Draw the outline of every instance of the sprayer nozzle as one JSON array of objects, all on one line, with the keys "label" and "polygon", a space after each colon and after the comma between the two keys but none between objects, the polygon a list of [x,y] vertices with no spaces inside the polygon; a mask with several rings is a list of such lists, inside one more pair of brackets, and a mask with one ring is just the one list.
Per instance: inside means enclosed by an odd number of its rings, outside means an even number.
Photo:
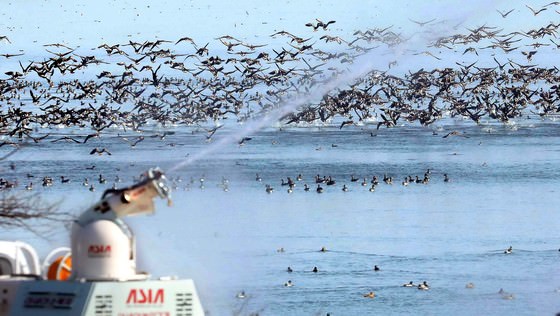
[{"label": "sprayer nozzle", "polygon": [[145,176],[147,181],[152,181],[154,187],[160,197],[165,198],[170,198],[170,188],[167,183],[167,179],[162,171],[158,168],[151,168],[146,172]]}]

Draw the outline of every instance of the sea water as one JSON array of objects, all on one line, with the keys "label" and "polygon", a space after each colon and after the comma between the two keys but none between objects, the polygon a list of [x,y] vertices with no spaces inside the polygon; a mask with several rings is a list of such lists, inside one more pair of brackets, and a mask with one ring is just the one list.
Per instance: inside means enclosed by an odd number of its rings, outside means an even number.
[{"label": "sea water", "polygon": [[[552,315],[560,311],[560,239],[557,228],[560,222],[558,187],[560,151],[559,126],[553,122],[535,118],[510,125],[474,125],[449,121],[432,128],[409,126],[376,130],[374,126],[285,128],[258,130],[244,146],[232,144],[168,176],[172,179],[174,206],[168,207],[158,201],[156,215],[126,218],[137,236],[139,268],[157,276],[172,275],[194,279],[208,315],[374,315],[425,314],[432,315]],[[34,193],[49,201],[60,202],[60,209],[77,214],[99,199],[103,191],[112,185],[117,175],[123,180],[117,186],[122,187],[133,183],[133,177],[155,165],[167,170],[208,146],[204,130],[177,128],[163,140],[151,136],[163,131],[156,127],[144,133],[145,139],[133,148],[121,138],[139,136],[115,131],[79,145],[45,141],[26,146],[1,164],[3,177],[19,181],[18,194],[26,194],[23,185],[34,181]],[[2,230],[0,238],[25,240],[36,247],[43,257],[54,246],[69,245],[68,232],[61,224],[51,222],[40,236],[21,229]],[[333,177],[337,184],[325,187],[322,194],[316,193],[315,175]],[[295,181],[298,174],[304,176],[289,194],[281,182],[289,177]],[[401,184],[407,176],[423,178],[429,168],[430,182]],[[430,286],[428,292],[401,286],[410,281],[416,284],[426,281]],[[88,155],[92,147],[107,147],[113,155]],[[51,130],[51,137],[76,134],[79,130]],[[40,178],[53,176],[55,185],[42,188]],[[215,139],[236,131],[225,128],[214,135]],[[380,180],[373,193],[369,191],[374,174]],[[83,183],[86,177],[96,187],[93,193]],[[392,185],[382,182],[384,174],[393,177]],[[66,185],[57,180],[61,174],[71,179]],[[456,129],[462,136],[442,137]],[[371,290],[377,295],[374,299],[362,297]],[[266,183],[275,189],[270,195],[264,191]],[[105,185],[97,181],[99,173],[108,180]],[[239,291],[247,293],[245,299],[235,298]],[[514,248],[512,254],[503,254],[510,245]],[[350,181],[352,175],[361,178],[356,182]],[[450,181],[445,183],[443,173],[448,174]],[[311,188],[307,193],[303,189],[305,183]],[[290,279],[293,287],[283,286]],[[348,192],[341,191],[344,184],[349,188]],[[360,185],[365,177],[368,185]],[[257,172],[263,181],[256,181]]]}]

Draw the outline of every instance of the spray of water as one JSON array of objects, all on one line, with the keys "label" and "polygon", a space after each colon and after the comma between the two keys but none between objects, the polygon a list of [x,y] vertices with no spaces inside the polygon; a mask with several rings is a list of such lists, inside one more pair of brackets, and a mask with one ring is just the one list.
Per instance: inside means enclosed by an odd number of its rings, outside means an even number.
[{"label": "spray of water", "polygon": [[293,96],[273,110],[268,112],[258,119],[249,120],[243,128],[236,132],[219,139],[203,150],[191,156],[174,166],[169,170],[172,172],[189,165],[219,150],[228,144],[236,143],[241,139],[263,128],[271,125],[300,107],[326,95],[329,92],[336,88],[349,83],[361,77],[372,70],[374,64],[378,64],[372,59],[363,63],[356,63],[355,69],[344,73],[320,85],[315,85],[315,89],[310,94],[297,94]]},{"label": "spray of water", "polygon": [[[169,171],[173,172],[190,165],[203,158],[218,151],[226,145],[236,143],[241,139],[276,122],[301,107],[323,97],[331,91],[335,89],[352,83],[356,80],[377,69],[387,69],[389,63],[394,60],[398,60],[402,64],[403,60],[411,57],[405,53],[412,48],[417,50],[427,46],[439,38],[454,34],[457,28],[473,17],[479,17],[487,11],[488,3],[478,5],[473,3],[470,9],[454,10],[448,7],[442,10],[448,16],[440,23],[425,27],[424,31],[414,33],[409,39],[399,44],[381,49],[375,49],[356,58],[351,66],[343,73],[323,83],[314,85],[314,90],[305,94],[295,94],[279,105],[275,109],[256,119],[249,120],[243,128],[220,139],[204,149],[173,166]],[[439,10],[430,7],[431,12]]]}]

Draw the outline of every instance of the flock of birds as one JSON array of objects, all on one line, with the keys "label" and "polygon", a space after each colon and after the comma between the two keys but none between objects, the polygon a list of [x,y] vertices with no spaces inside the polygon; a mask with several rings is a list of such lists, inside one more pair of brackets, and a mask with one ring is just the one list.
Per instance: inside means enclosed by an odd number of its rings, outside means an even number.
[{"label": "flock of birds", "polygon": [[[36,177],[33,173],[25,173],[23,180],[17,177],[13,180],[6,177],[0,177],[0,191],[20,187],[23,183],[23,188],[28,191],[34,190],[37,186],[37,182],[44,189],[48,189],[54,185],[65,185],[72,184],[82,186],[92,192],[95,192],[97,188],[106,189],[110,188],[115,189],[123,182],[123,178],[119,174],[121,169],[117,168],[111,177],[98,173],[95,177],[79,179],[71,175],[49,176]],[[354,190],[357,185],[367,189],[370,192],[374,192],[381,182],[387,185],[394,185],[393,177],[386,174],[379,178],[375,175],[368,177],[358,177],[353,174],[344,181],[342,187],[337,186],[337,180],[330,176],[321,176],[317,174],[312,181],[307,181],[305,177],[300,173],[293,179],[287,176],[286,180],[282,179],[279,185],[286,190],[287,193],[293,193],[299,182],[302,190],[306,192],[313,191],[320,194],[328,191],[332,188],[338,187],[341,191],[346,192]],[[184,180],[182,176],[169,177],[169,185],[173,191],[182,190],[187,191],[197,188],[203,190],[206,188],[209,182],[204,174],[199,177],[195,177],[191,176],[189,180]],[[432,171],[428,168],[422,176],[414,175],[416,176],[408,175],[403,178],[399,185],[406,186],[413,184],[419,184],[426,185],[430,183],[432,176]],[[230,180],[222,175],[221,180],[215,185],[227,193],[230,189]],[[275,191],[274,185],[269,184],[265,184],[265,191],[270,194]],[[9,166],[11,173],[16,174],[16,164],[12,162]],[[443,173],[443,182],[447,183],[451,181],[447,173]],[[93,165],[85,168],[91,172],[95,172],[97,166]],[[257,173],[255,179],[258,182],[263,182],[263,178]],[[138,181],[138,178],[133,178],[132,182]],[[311,185],[317,185],[313,189]]]},{"label": "flock of birds", "polygon": [[[400,63],[398,59],[371,71],[350,84],[337,88],[318,100],[302,107],[280,119],[285,125],[336,124],[340,129],[350,126],[394,127],[408,122],[429,125],[445,117],[458,117],[478,123],[489,120],[507,123],[515,119],[535,116],[552,118],[560,112],[560,73],[556,66],[546,67],[529,63],[540,54],[556,54],[560,44],[556,38],[560,24],[548,23],[537,29],[508,32],[494,26],[484,25],[453,35],[442,35],[428,44],[425,50],[406,48],[407,39],[392,26],[355,31],[348,39],[330,30],[337,22],[317,19],[306,24],[305,35],[299,36],[283,30],[270,35],[269,42],[254,44],[226,35],[216,38],[216,42],[200,44],[188,36],[173,40],[159,40],[100,45],[90,51],[60,43],[45,44],[46,56],[43,60],[28,60],[24,52],[15,51],[8,36],[0,35],[0,59],[7,59],[2,65],[17,65],[19,69],[3,69],[4,77],[0,79],[0,148],[12,148],[1,159],[5,159],[23,146],[41,143],[87,146],[90,140],[116,136],[132,148],[148,138],[163,140],[178,126],[193,127],[193,133],[203,131],[206,141],[211,141],[230,118],[240,121],[258,117],[277,106],[292,95],[306,93],[345,72],[347,67],[365,54],[405,48],[408,54],[432,59],[437,68],[393,73],[391,69]],[[445,22],[436,20],[418,21],[410,19],[421,30],[432,32]],[[83,152],[92,155],[110,157],[112,148],[98,147],[97,143]],[[536,9],[528,7],[536,18],[553,10],[557,2]],[[150,135],[143,131],[153,124],[164,127],[164,132]],[[473,62],[454,62],[443,55],[470,57]],[[316,182],[317,188],[303,188],[322,192],[330,182]],[[16,183],[2,179],[0,189],[12,188]],[[497,12],[504,18],[511,18],[515,9]],[[417,183],[427,179],[405,178],[402,184]],[[463,136],[461,132],[453,131],[442,137]],[[51,186],[55,181],[42,179],[43,186]],[[252,137],[244,137],[238,144],[244,146]],[[376,185],[372,179],[369,189],[373,191]],[[271,193],[274,189],[270,184],[265,190]],[[293,185],[288,185],[288,192],[293,191]],[[341,190],[349,190],[345,183]]]},{"label": "flock of birds", "polygon": [[[358,177],[353,174],[344,182],[348,182],[358,184],[363,187],[367,187],[369,192],[375,192],[381,180],[385,184],[390,185],[394,184],[393,177],[384,172],[383,178],[379,178],[375,175],[368,177]],[[299,174],[295,177],[295,181],[291,177],[287,177],[285,181],[282,177],[280,185],[283,187],[287,187],[286,192],[289,193],[293,193],[298,183],[303,183],[303,191],[307,192],[312,191],[312,188],[304,179],[303,174]],[[321,176],[318,174],[314,177],[312,185],[316,185],[313,191],[320,194],[326,192],[326,188],[336,186],[337,182],[332,176]],[[432,173],[430,169],[427,169],[423,176],[415,176],[409,175],[405,176],[400,184],[403,186],[407,186],[410,184],[426,184],[430,183]],[[270,184],[265,184],[265,192],[272,193],[275,191],[274,186]],[[345,183],[339,188],[344,192],[350,191],[350,187]],[[450,182],[450,178],[447,173],[443,173],[443,182],[446,183]],[[257,172],[255,180],[259,182],[263,181],[261,176]]]},{"label": "flock of birds", "polygon": [[[428,291],[431,287],[425,280],[416,284],[412,281],[407,282],[401,285],[404,288],[415,288],[422,291]],[[504,291],[502,287],[496,292],[502,299],[509,300],[515,299],[515,295],[512,293]],[[377,297],[376,291],[370,291],[361,295],[365,298],[370,299]],[[250,296],[243,290],[236,294],[236,298],[241,299],[245,299]],[[296,284],[290,279],[283,284],[283,286],[288,288],[292,287]],[[465,286],[466,289],[474,289],[476,285],[472,282],[468,282]],[[513,249],[511,245],[510,247],[504,250],[503,254],[513,254]],[[305,272],[319,273],[319,269],[316,265],[311,269]],[[377,273],[383,270],[377,265],[374,265],[371,270]],[[293,273],[295,270],[289,265],[285,271],[289,274]],[[277,253],[284,253],[286,250],[282,247],[276,250]],[[327,247],[323,247],[318,251],[323,253],[328,252]]]},{"label": "flock of birds", "polygon": [[[349,38],[330,31],[336,20],[325,22],[317,20],[306,24],[305,35],[299,36],[284,30],[274,33],[263,43],[253,44],[225,34],[212,43],[198,43],[189,37],[172,40],[158,40],[115,44],[105,43],[89,51],[59,43],[45,44],[45,59],[29,61],[24,52],[15,51],[8,36],[0,35],[0,57],[5,59],[4,65],[15,65],[16,69],[2,69],[3,76],[0,80],[0,128],[2,135],[0,146],[18,147],[21,142],[60,141],[81,144],[110,130],[139,131],[145,126],[154,123],[164,126],[196,126],[233,119],[241,121],[257,117],[283,103],[289,96],[310,93],[314,88],[340,76],[360,56],[404,49],[405,53],[431,59],[436,68],[394,73],[391,69],[399,64],[399,57],[385,65],[380,65],[355,81],[339,88],[283,117],[281,123],[295,125],[323,123],[339,124],[340,129],[350,125],[372,124],[377,127],[393,127],[407,122],[429,125],[443,118],[458,117],[480,123],[486,120],[508,123],[512,120],[529,116],[552,117],[560,112],[560,73],[556,66],[542,66],[530,63],[541,54],[555,54],[560,47],[557,35],[560,24],[548,23],[536,29],[507,32],[496,26],[482,25],[454,35],[443,35],[427,44],[426,50],[407,48],[407,38],[392,26],[355,31]],[[49,131],[62,127],[87,128],[89,132],[78,137],[55,140]],[[437,31],[442,20],[419,21],[410,20],[428,33]],[[529,8],[535,17],[553,9],[558,3],[553,2],[541,8]],[[504,18],[511,18],[513,10],[498,13]],[[471,61],[449,60],[449,55]],[[208,140],[218,129],[208,129]],[[101,149],[92,153],[111,153]]]}]

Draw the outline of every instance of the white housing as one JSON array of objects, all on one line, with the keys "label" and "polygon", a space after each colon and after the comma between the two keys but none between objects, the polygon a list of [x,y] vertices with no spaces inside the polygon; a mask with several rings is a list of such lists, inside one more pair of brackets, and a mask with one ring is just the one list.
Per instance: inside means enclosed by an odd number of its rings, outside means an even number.
[{"label": "white housing", "polygon": [[72,279],[98,280],[126,280],[137,279],[136,273],[135,256],[135,247],[133,237],[126,234],[114,221],[106,220],[100,220],[89,223],[84,227],[76,224],[72,226],[72,239],[71,243],[72,253]]}]

